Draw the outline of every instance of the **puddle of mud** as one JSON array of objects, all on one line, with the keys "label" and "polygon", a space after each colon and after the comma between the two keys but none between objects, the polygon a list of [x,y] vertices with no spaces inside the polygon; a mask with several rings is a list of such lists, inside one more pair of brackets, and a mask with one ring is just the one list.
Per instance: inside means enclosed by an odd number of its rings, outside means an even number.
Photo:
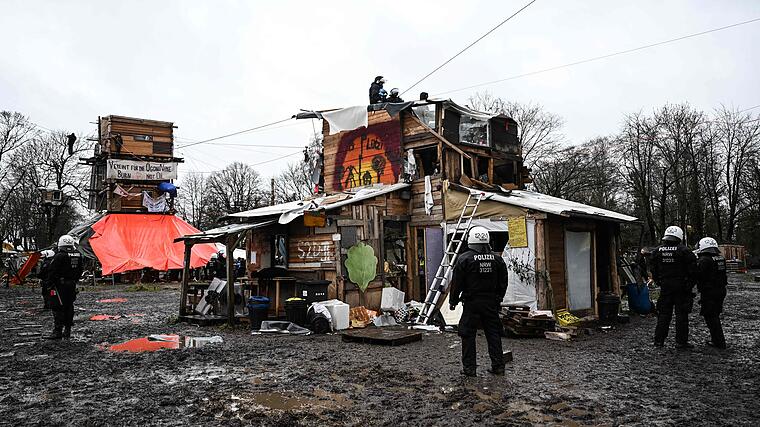
[{"label": "puddle of mud", "polygon": [[173,334],[166,335],[153,335],[146,337],[129,340],[122,343],[100,347],[112,352],[125,352],[134,353],[151,352],[166,349],[174,350],[184,348],[197,348],[214,343],[222,343],[223,339],[219,336],[207,337],[183,337]]},{"label": "puddle of mud", "polygon": [[124,298],[112,298],[108,299],[100,299],[95,302],[102,303],[123,303],[128,301],[128,299]]},{"label": "puddle of mud", "polygon": [[341,394],[332,393],[321,389],[316,389],[313,396],[303,396],[291,395],[280,392],[273,392],[259,393],[245,399],[236,396],[234,400],[245,401],[240,403],[250,403],[268,410],[287,411],[313,411],[336,410],[351,405],[353,402]]}]

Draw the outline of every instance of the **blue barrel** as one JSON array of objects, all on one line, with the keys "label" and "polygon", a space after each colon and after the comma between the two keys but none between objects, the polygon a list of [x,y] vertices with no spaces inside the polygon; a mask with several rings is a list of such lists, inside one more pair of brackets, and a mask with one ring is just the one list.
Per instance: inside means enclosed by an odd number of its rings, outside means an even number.
[{"label": "blue barrel", "polygon": [[263,296],[252,296],[249,297],[247,306],[251,325],[251,328],[257,330],[261,328],[261,322],[268,319],[268,313],[270,305],[270,298]]}]

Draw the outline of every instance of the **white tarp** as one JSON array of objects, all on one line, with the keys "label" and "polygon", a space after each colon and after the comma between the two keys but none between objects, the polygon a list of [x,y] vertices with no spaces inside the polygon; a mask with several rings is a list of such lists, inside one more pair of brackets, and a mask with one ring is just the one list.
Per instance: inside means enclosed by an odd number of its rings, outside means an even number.
[{"label": "white tarp", "polygon": [[508,272],[508,288],[503,303],[513,305],[523,305],[528,306],[533,310],[537,310],[536,285],[536,275],[535,268],[536,264],[535,255],[535,220],[527,218],[526,223],[528,243],[528,247],[524,248],[510,248],[508,244],[504,250],[502,256],[507,264]]},{"label": "white tarp", "polygon": [[329,123],[329,134],[332,135],[345,130],[352,130],[363,126],[368,127],[368,121],[367,106],[356,106],[333,111],[325,112],[321,113],[323,118]]}]

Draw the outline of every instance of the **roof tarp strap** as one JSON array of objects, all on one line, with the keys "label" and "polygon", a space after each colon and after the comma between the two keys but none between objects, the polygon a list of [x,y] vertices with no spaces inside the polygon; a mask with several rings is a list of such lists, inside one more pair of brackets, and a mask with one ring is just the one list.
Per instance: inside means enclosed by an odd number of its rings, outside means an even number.
[{"label": "roof tarp strap", "polygon": [[[480,202],[474,217],[479,218],[525,216],[528,210],[501,202],[485,199]],[[468,193],[456,190],[450,186],[446,185],[444,187],[446,193],[444,199],[445,203],[444,210],[446,214],[446,221],[457,220],[467,200]]]},{"label": "roof tarp strap", "polygon": [[[151,268],[162,271],[183,268],[184,258],[184,243],[173,241],[177,238],[189,234],[200,233],[198,230],[174,215],[140,214],[108,214],[92,225],[94,233],[89,240],[92,248],[102,266],[102,274],[106,275],[145,268]],[[190,268],[203,267],[217,250],[214,244],[200,244],[192,246]]]}]

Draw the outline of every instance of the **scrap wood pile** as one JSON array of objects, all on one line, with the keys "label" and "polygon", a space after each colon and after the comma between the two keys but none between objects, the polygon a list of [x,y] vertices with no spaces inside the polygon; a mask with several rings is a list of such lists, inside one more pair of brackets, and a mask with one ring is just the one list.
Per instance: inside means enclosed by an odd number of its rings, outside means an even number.
[{"label": "scrap wood pile", "polygon": [[548,310],[531,310],[528,306],[509,305],[501,309],[501,316],[504,327],[512,336],[523,337],[542,337],[552,340],[568,340],[590,333],[589,327],[597,320],[592,316],[581,318],[576,317],[567,310],[558,310],[554,313]]},{"label": "scrap wood pile", "polygon": [[501,314],[503,325],[508,332],[516,336],[523,337],[543,337],[546,331],[554,331],[556,323],[554,317],[550,311],[532,311],[526,306],[510,305],[502,308]]}]

